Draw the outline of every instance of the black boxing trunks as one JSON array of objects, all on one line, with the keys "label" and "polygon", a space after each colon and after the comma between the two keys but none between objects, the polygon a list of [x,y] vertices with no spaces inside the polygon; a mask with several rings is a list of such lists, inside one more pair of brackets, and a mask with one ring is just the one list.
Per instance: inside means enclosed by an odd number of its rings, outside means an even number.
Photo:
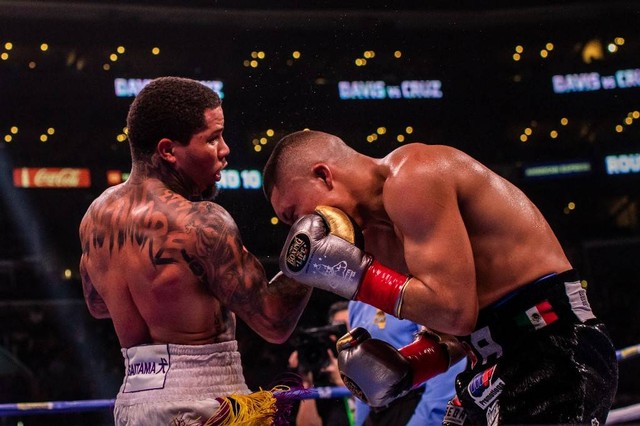
[{"label": "black boxing trunks", "polygon": [[456,377],[456,397],[449,403],[443,424],[448,425],[489,424],[604,424],[616,391],[618,374],[615,350],[604,326],[593,314],[586,293],[574,269],[563,273],[546,276],[520,288],[480,311],[476,329],[470,336],[459,337],[473,354],[468,369]]}]

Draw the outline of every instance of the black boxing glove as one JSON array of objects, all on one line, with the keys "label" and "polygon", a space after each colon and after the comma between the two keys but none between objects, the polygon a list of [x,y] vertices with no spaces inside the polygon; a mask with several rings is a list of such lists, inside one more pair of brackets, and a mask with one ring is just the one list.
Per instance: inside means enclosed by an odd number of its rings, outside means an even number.
[{"label": "black boxing glove", "polygon": [[445,343],[437,335],[425,332],[419,334],[415,341],[410,344],[398,349],[381,340],[372,338],[364,328],[357,327],[337,341],[339,371],[346,387],[357,397],[373,407],[383,406],[404,395],[427,380],[448,370],[452,360],[449,354],[449,342]]},{"label": "black boxing glove", "polygon": [[285,275],[301,283],[332,292],[348,299],[358,300],[378,308],[396,317],[400,317],[403,293],[410,276],[397,272],[379,263],[369,254],[363,251],[362,234],[353,220],[339,209],[327,206],[318,206],[313,214],[302,216],[292,226],[280,256],[280,268]]}]

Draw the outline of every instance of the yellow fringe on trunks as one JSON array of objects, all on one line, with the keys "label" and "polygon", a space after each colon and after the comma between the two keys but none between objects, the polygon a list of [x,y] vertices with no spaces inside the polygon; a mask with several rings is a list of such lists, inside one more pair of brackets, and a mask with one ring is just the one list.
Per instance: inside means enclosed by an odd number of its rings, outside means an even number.
[{"label": "yellow fringe on trunks", "polygon": [[276,386],[270,391],[262,390],[246,395],[233,395],[218,399],[221,404],[220,408],[216,414],[206,421],[205,426],[222,426],[241,425],[270,426],[274,424],[274,419],[277,413],[277,401],[273,394],[278,391],[284,391],[290,388],[286,386]]}]

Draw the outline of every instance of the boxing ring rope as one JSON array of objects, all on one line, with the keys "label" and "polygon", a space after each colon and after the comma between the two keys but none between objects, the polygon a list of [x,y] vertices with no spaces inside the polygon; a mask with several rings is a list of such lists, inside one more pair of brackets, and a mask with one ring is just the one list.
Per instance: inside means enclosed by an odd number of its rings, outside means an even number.
[{"label": "boxing ring rope", "polygon": [[[95,400],[63,401],[39,402],[11,403],[0,404],[0,417],[9,416],[46,414],[95,411],[113,409],[115,403],[115,399],[99,399]],[[346,387],[319,387],[306,389],[304,391],[296,390],[277,392],[283,394],[290,398],[299,400],[308,399],[325,399],[340,398],[352,395]]]},{"label": "boxing ring rope", "polygon": [[[0,404],[0,417],[45,414],[86,412],[113,409],[116,399],[98,399],[96,400],[64,401],[12,403]],[[302,390],[279,391],[291,399],[330,399],[351,396],[350,391],[345,387],[319,387]],[[611,410],[607,419],[607,424],[618,424],[640,419],[640,403]],[[640,344],[616,351],[616,357],[619,362],[635,358],[640,356]]]}]

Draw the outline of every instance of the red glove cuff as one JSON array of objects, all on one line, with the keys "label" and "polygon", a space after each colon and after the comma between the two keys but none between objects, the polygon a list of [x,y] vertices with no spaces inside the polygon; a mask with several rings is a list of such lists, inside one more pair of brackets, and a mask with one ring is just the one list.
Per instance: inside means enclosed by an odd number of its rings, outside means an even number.
[{"label": "red glove cuff", "polygon": [[410,277],[393,270],[381,264],[374,259],[366,271],[357,293],[354,299],[376,307],[387,313],[400,318],[403,290]]},{"label": "red glove cuff", "polygon": [[399,352],[409,361],[413,375],[412,380],[412,386],[415,387],[435,376],[448,370],[450,361],[448,353],[444,346],[430,337],[423,334],[418,337],[415,341],[399,349]]}]

